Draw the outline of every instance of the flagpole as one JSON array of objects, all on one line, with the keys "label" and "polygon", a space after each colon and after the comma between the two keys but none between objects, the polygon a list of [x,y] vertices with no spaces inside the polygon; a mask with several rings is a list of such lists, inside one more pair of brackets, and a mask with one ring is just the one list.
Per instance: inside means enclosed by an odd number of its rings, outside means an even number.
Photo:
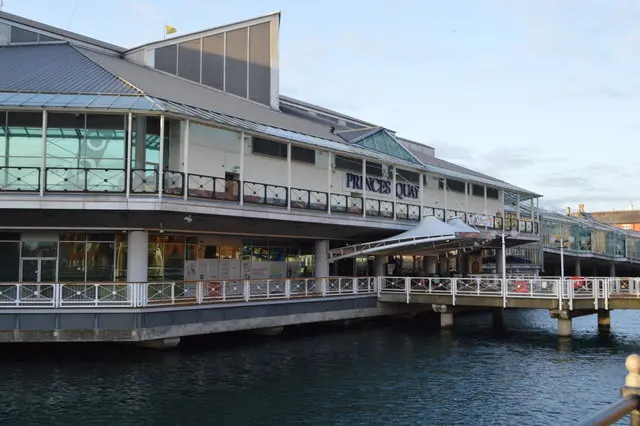
[{"label": "flagpole", "polygon": [[164,25],[163,32],[163,40],[167,39],[166,38],[166,24],[167,26],[166,22]]}]

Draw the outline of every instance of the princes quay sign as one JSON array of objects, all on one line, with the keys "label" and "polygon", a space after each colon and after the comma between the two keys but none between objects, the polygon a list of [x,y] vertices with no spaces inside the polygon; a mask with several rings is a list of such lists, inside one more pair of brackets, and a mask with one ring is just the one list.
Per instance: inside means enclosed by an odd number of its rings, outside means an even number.
[{"label": "princes quay sign", "polygon": [[[393,185],[392,181],[382,178],[370,176],[367,176],[365,180],[366,190],[369,193],[373,193],[381,195],[393,196],[392,189]],[[395,189],[395,196],[398,198],[404,198],[419,199],[419,186],[404,182],[396,182]],[[363,191],[363,179],[361,175],[350,173],[345,173],[343,185],[343,189],[347,191]]]}]

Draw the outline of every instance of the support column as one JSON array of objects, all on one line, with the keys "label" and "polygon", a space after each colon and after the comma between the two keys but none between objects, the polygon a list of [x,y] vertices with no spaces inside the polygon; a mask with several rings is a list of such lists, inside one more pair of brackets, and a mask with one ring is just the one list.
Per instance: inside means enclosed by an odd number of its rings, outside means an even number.
[{"label": "support column", "polygon": [[598,310],[597,313],[598,328],[598,332],[603,333],[608,333],[610,330],[611,320],[610,315],[610,311],[606,310]]},{"label": "support column", "polygon": [[448,329],[453,327],[454,323],[454,321],[453,312],[441,312],[440,315],[440,325],[442,329]]},{"label": "support column", "polygon": [[616,267],[614,263],[613,262],[610,266],[610,271],[609,276],[612,278],[616,277]]},{"label": "support column", "polygon": [[324,295],[326,291],[327,285],[326,278],[330,275],[328,258],[329,242],[328,240],[315,240],[315,261],[314,276],[321,279],[316,281],[316,290]]},{"label": "support column", "polygon": [[494,309],[492,312],[492,322],[493,328],[500,329],[504,328],[504,310],[502,309]]},{"label": "support column", "polygon": [[144,171],[146,167],[146,144],[147,122],[147,118],[144,116],[136,116],[134,120],[135,136],[135,148],[134,155],[135,159],[131,178],[131,192],[139,192],[142,188],[144,184],[143,182],[146,176]]},{"label": "support column", "polygon": [[558,318],[558,336],[561,337],[571,337],[572,335],[572,319],[570,318]]},{"label": "support column", "polygon": [[426,275],[432,275],[436,274],[437,268],[436,269],[437,264],[436,259],[434,256],[424,256],[423,259],[423,270]]},{"label": "support column", "polygon": [[581,276],[581,264],[580,259],[577,259],[575,262],[575,275],[577,276]]},{"label": "support column", "polygon": [[503,250],[502,248],[498,248],[497,250],[496,248],[496,274],[502,276],[505,266],[503,260]]},{"label": "support column", "polygon": [[374,259],[374,276],[378,277],[382,277],[386,275],[385,272],[385,265],[387,257],[385,256],[375,256]]},{"label": "support column", "polygon": [[132,231],[128,233],[127,256],[127,280],[129,283],[129,294],[134,302],[134,306],[146,306],[147,298],[148,264],[148,232],[144,231]]}]

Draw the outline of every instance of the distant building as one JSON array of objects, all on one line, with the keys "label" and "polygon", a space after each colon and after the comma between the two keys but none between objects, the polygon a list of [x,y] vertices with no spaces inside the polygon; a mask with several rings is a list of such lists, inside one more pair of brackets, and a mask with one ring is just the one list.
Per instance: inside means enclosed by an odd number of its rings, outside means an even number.
[{"label": "distant building", "polygon": [[[614,225],[619,228],[627,230],[640,231],[640,210],[634,209],[632,204],[630,204],[630,209],[617,211],[616,210],[595,212],[588,213],[596,220]],[[584,205],[580,203],[578,214],[584,213]]]}]

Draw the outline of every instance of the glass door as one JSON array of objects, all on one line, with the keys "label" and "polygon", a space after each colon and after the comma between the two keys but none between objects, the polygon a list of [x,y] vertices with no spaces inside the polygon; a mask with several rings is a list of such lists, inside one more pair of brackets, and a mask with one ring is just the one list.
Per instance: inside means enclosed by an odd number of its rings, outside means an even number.
[{"label": "glass door", "polygon": [[56,277],[57,259],[53,258],[22,258],[22,282],[29,283],[52,282],[56,282]]}]

